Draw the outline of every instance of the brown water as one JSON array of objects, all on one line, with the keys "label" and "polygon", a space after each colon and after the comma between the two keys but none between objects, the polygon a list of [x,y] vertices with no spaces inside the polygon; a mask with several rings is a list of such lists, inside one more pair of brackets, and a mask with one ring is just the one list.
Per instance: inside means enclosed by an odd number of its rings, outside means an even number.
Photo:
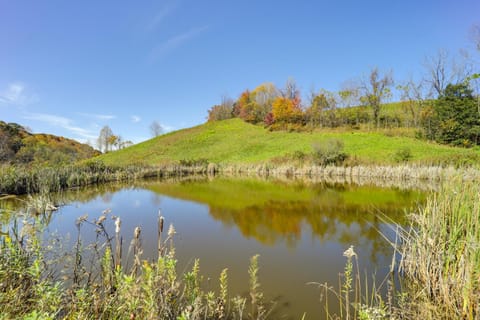
[{"label": "brown water", "polygon": [[[373,187],[290,181],[260,180],[249,178],[233,179],[217,178],[212,180],[202,179],[178,181],[150,181],[131,186],[110,185],[74,191],[63,194],[56,200],[66,204],[50,217],[48,231],[76,238],[75,220],[88,212],[89,219],[98,218],[104,209],[111,209],[113,214],[122,218],[122,232],[126,240],[124,252],[128,252],[128,240],[136,226],[142,227],[142,242],[145,259],[154,259],[156,254],[157,224],[157,214],[160,209],[167,224],[174,224],[177,234],[175,242],[179,271],[189,270],[195,258],[199,258],[201,272],[204,276],[204,286],[217,291],[219,274],[223,268],[228,268],[230,294],[248,294],[248,266],[250,257],[259,253],[261,287],[267,299],[276,301],[273,315],[273,319],[301,319],[305,312],[307,319],[322,319],[325,303],[320,301],[320,289],[309,282],[328,283],[338,289],[339,275],[345,267],[346,258],[341,254],[352,245],[358,255],[360,270],[370,275],[375,273],[379,284],[387,274],[393,251],[379,231],[394,240],[394,233],[389,224],[384,222],[383,215],[400,224],[406,224],[405,213],[424,199],[424,194],[416,191]],[[82,230],[82,236],[85,242],[93,240],[94,231]],[[3,209],[14,209],[12,202],[3,201],[0,205]]]}]

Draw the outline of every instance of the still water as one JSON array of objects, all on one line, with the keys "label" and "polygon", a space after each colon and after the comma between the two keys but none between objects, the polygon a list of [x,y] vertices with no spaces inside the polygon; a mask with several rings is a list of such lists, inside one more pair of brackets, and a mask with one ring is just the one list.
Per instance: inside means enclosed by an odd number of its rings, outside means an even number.
[{"label": "still water", "polygon": [[[273,319],[301,319],[305,313],[305,319],[321,319],[324,309],[324,302],[320,301],[321,292],[317,286],[309,283],[328,283],[338,289],[339,275],[343,270],[346,260],[342,253],[352,245],[358,255],[360,270],[370,275],[376,274],[378,283],[387,275],[392,255],[392,249],[379,232],[394,239],[394,233],[390,225],[385,222],[385,217],[400,224],[406,224],[406,213],[411,212],[426,196],[420,191],[301,181],[262,180],[251,178],[197,178],[179,181],[143,181],[132,186],[108,185],[67,192],[59,196],[58,202],[64,203],[51,217],[47,231],[75,239],[77,232],[75,220],[86,213],[89,220],[97,219],[105,209],[111,209],[111,214],[121,218],[124,241],[124,253],[128,252],[128,244],[135,227],[140,225],[144,259],[156,259],[157,239],[157,220],[159,209],[164,217],[166,225],[173,224],[176,230],[175,246],[179,272],[188,271],[196,258],[200,259],[200,268],[205,287],[210,290],[217,290],[221,269],[228,268],[230,294],[248,294],[248,271],[249,259],[259,253],[261,287],[267,300],[275,301]],[[94,231],[82,230],[81,234],[85,242],[92,241],[95,235]]]}]

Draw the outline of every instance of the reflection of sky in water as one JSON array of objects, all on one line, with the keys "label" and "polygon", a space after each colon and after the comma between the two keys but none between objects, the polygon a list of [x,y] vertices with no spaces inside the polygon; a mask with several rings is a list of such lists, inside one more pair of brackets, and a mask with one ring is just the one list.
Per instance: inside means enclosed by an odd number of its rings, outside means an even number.
[{"label": "reflection of sky in water", "polygon": [[[375,272],[384,275],[390,261],[391,251],[375,229],[381,229],[388,234],[389,227],[377,221],[363,221],[362,214],[358,214],[358,222],[347,218],[347,223],[342,222],[345,217],[341,211],[345,204],[327,214],[310,209],[297,215],[293,229],[298,230],[291,241],[288,229],[284,233],[269,229],[273,221],[262,221],[261,225],[253,226],[249,235],[245,237],[245,226],[240,227],[235,220],[245,218],[245,214],[253,214],[253,220],[261,220],[262,208],[246,213],[229,209],[221,210],[216,207],[214,216],[210,205],[178,199],[143,189],[129,188],[114,192],[108,192],[84,202],[72,202],[62,207],[54,215],[49,227],[49,231],[66,235],[70,234],[70,239],[75,239],[77,234],[75,223],[77,218],[87,213],[90,221],[100,216],[105,209],[111,209],[110,215],[120,216],[122,223],[123,247],[124,256],[128,251],[129,243],[135,227],[141,225],[144,259],[155,259],[157,240],[157,220],[159,208],[165,218],[165,234],[170,223],[174,224],[177,233],[175,244],[180,272],[191,267],[195,258],[199,258],[201,271],[205,278],[209,290],[216,290],[218,286],[218,276],[223,268],[229,268],[229,286],[233,293],[245,293],[248,289],[248,266],[250,257],[260,253],[260,281],[266,296],[280,299],[277,308],[287,311],[295,319],[300,319],[304,311],[311,317],[323,310],[323,306],[318,300],[320,293],[316,286],[307,286],[308,282],[328,283],[334,286],[338,285],[338,274],[342,272],[345,264],[345,258],[341,255],[350,245],[354,245],[360,259],[361,272],[368,268],[368,274]],[[83,225],[81,235],[84,242],[91,241],[95,237],[94,226]],[[109,234],[114,236],[114,222],[109,218]],[[312,225],[328,227],[321,235]],[[281,212],[275,212],[271,219],[278,217],[288,220]],[[274,241],[260,241],[266,235],[273,237]],[[312,199],[308,203],[315,205],[317,199]],[[330,197],[338,202],[338,195]],[[294,188],[288,192],[298,192]]]}]

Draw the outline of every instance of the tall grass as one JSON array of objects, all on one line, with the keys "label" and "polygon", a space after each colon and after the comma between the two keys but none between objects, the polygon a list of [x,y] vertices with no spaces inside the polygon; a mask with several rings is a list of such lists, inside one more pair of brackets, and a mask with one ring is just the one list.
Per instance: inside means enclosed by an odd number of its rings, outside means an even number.
[{"label": "tall grass", "polygon": [[411,300],[408,305],[411,312],[420,318],[429,319],[478,319],[480,314],[480,186],[477,181],[466,181],[460,176],[444,184],[439,192],[431,196],[424,207],[419,210],[418,214],[414,215],[412,228],[408,232],[404,230],[403,235],[404,241],[401,268],[409,285],[408,290]]},{"label": "tall grass", "polygon": [[117,181],[132,181],[145,178],[179,176],[199,174],[215,173],[216,169],[214,165],[200,164],[202,165],[185,165],[177,164],[158,166],[151,166],[140,164],[132,164],[124,166],[105,165],[102,161],[96,160],[92,160],[84,163],[69,166],[47,167],[40,167],[34,168],[10,166],[0,166],[0,194],[24,194],[57,192],[65,189]]},{"label": "tall grass", "polygon": [[[225,268],[221,273],[219,279],[219,287],[216,291],[204,291],[199,261],[195,261],[191,271],[181,274],[177,272],[173,239],[176,233],[172,225],[163,236],[163,218],[159,216],[158,258],[154,261],[142,260],[141,229],[135,228],[130,247],[133,262],[129,264],[118,247],[122,245],[121,222],[119,218],[113,216],[106,210],[98,219],[90,221],[87,215],[80,217],[77,221],[78,235],[72,254],[58,255],[59,246],[51,246],[44,242],[41,230],[41,217],[22,216],[23,226],[14,225],[7,235],[0,236],[0,302],[1,310],[0,319],[170,319],[174,320],[217,319],[266,319],[268,309],[262,298],[258,282],[258,256],[253,257],[249,271],[251,287],[249,298],[239,296],[229,297],[228,286],[228,274]],[[96,230],[96,240],[89,244],[84,243],[81,230],[86,227],[90,227]],[[107,225],[111,220],[115,220],[115,235],[109,233]]]}]

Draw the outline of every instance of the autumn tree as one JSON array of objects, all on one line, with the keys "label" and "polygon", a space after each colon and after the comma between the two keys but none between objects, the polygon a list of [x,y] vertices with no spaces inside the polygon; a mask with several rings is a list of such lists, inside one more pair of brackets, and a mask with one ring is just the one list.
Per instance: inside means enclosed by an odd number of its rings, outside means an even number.
[{"label": "autumn tree", "polygon": [[158,121],[154,120],[150,125],[149,127],[152,137],[156,137],[162,134],[163,130],[163,128]]},{"label": "autumn tree", "polygon": [[393,79],[391,73],[386,74],[381,76],[377,68],[375,66],[370,72],[368,78],[361,79],[360,91],[361,89],[363,103],[364,103],[372,108],[374,120],[377,128],[379,127],[380,114],[382,103],[391,96],[391,92],[390,88],[393,84]]},{"label": "autumn tree", "polygon": [[247,122],[254,123],[256,122],[255,111],[254,113],[255,107],[255,103],[252,98],[250,90],[245,90],[240,96],[236,102],[233,110],[233,114],[237,116]]},{"label": "autumn tree", "polygon": [[305,111],[306,120],[309,125],[313,127],[321,127],[323,124],[323,115],[324,109],[326,104],[325,97],[314,93],[312,93],[310,99],[310,105]]},{"label": "autumn tree", "polygon": [[255,119],[255,122],[262,122],[267,120],[267,116],[271,113],[272,109],[272,105],[275,98],[279,96],[279,92],[275,85],[271,83],[263,83],[255,88],[251,93],[251,99],[253,102],[253,111]]},{"label": "autumn tree", "polygon": [[298,122],[302,117],[302,111],[295,102],[294,100],[283,97],[278,97],[273,101],[272,108],[272,115],[275,123],[281,124],[292,123]]},{"label": "autumn tree", "polygon": [[216,121],[229,119],[233,117],[233,107],[234,103],[232,99],[225,96],[224,97],[223,95],[221,104],[213,106],[209,111],[208,109],[208,121]]}]

